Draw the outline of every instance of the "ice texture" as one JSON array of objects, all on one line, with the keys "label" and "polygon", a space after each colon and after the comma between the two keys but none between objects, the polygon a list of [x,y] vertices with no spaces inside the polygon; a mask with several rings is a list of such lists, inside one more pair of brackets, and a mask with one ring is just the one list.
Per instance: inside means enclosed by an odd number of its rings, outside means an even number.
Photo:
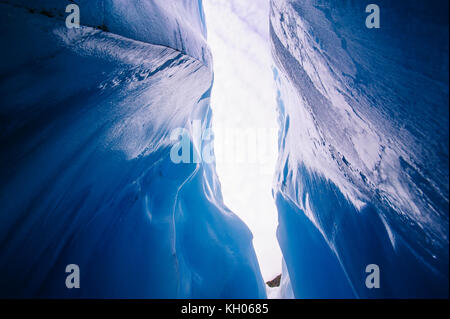
[{"label": "ice texture", "polygon": [[[366,29],[366,1],[296,0],[271,0],[271,37],[275,63],[274,75],[279,87],[278,97],[280,129],[279,149],[280,153],[274,192],[279,212],[278,236],[295,296],[299,298],[448,297],[449,168],[448,57],[448,1],[377,1],[381,15],[381,29]],[[377,264],[380,269],[381,285],[379,289],[368,289],[365,284],[368,264]]]},{"label": "ice texture", "polygon": [[[245,224],[224,205],[214,163],[173,164],[169,155],[173,143],[169,136],[174,128],[185,127],[193,140],[191,123],[198,119],[206,129],[211,123],[210,94],[213,78],[210,55],[205,42],[205,29],[201,1],[77,1],[81,10],[81,28],[68,29],[65,25],[65,7],[70,1],[0,1],[1,36],[0,75],[0,297],[196,298],[265,298],[266,292],[252,244],[252,236]],[[77,264],[80,269],[80,289],[66,289],[67,264]],[[193,152],[200,146],[194,143]]]},{"label": "ice texture", "polygon": [[[206,43],[205,20],[201,1],[193,0],[88,0],[68,1],[46,0],[0,0],[0,297],[247,298],[266,298],[266,292],[252,244],[252,235],[243,222],[224,205],[214,163],[175,164],[170,160],[171,132],[178,127],[187,128],[192,142],[192,153],[202,149],[194,137],[192,122],[198,119],[204,129],[211,126],[210,94],[213,81],[212,59]],[[300,298],[448,297],[449,128],[448,97],[448,1],[376,1],[381,10],[381,29],[366,29],[365,1],[297,0],[271,0],[270,33],[275,64],[274,78],[278,85],[279,137],[279,157],[273,195],[280,215],[277,235],[283,254],[283,272],[280,288],[268,290],[271,297]],[[81,29],[65,28],[66,5],[76,2],[81,7]],[[65,284],[67,264],[78,264],[81,272],[80,289],[68,289]],[[379,289],[367,289],[365,282],[369,263],[380,267],[381,285]]]}]

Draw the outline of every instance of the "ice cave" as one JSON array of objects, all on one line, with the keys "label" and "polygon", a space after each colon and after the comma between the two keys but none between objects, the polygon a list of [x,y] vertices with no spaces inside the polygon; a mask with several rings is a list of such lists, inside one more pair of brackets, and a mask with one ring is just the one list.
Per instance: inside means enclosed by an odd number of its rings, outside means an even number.
[{"label": "ice cave", "polygon": [[[359,0],[0,0],[0,298],[130,298],[187,299],[339,298],[449,298],[449,29],[448,0],[412,1],[375,0],[379,22],[368,27],[371,1]],[[234,148],[246,156],[229,160],[230,130],[247,142]],[[80,281],[71,286],[67,283],[69,272],[76,269]]]}]

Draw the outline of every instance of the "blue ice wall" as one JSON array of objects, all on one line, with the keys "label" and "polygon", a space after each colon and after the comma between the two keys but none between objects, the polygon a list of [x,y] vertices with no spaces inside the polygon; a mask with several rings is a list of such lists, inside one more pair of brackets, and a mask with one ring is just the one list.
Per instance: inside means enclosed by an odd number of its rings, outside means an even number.
[{"label": "blue ice wall", "polygon": [[[81,11],[81,28],[67,29],[64,22],[66,1],[0,1],[0,173],[0,297],[7,297],[238,298],[265,298],[265,290],[252,244],[251,232],[223,203],[213,163],[174,164],[168,155],[175,142],[169,137],[174,128],[186,128],[192,138],[192,121],[199,120],[203,128],[209,127],[211,119],[209,96],[213,76],[209,54],[204,40],[205,30],[201,1],[77,1]],[[77,264],[80,268],[80,289],[66,289],[67,264]]]},{"label": "blue ice wall", "polygon": [[67,5],[75,3],[80,7],[81,19],[81,24],[95,28],[107,29],[109,32],[143,42],[166,46],[187,54],[209,65],[211,61],[211,55],[206,46],[206,29],[202,1],[197,0],[179,0],[175,1],[159,0],[139,0],[130,2],[126,0],[94,0],[66,0],[61,1],[51,0],[1,0],[0,2],[15,7],[24,8],[31,12],[43,15],[59,21],[64,21],[69,14],[65,12]]},{"label": "blue ice wall", "polygon": [[[380,29],[366,27],[366,7],[371,1],[329,0],[271,0],[271,39],[276,66],[274,73],[279,88],[278,99],[281,130],[279,144],[280,154],[274,191],[279,213],[278,236],[295,296],[301,298],[448,297],[449,207],[449,178],[448,1],[374,1],[380,8]],[[375,263],[380,269],[380,288],[366,288],[366,267]]]}]

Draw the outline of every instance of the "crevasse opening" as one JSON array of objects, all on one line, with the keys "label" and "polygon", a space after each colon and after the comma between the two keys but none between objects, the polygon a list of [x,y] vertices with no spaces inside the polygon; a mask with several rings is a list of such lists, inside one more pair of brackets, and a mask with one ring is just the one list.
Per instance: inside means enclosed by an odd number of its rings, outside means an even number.
[{"label": "crevasse opening", "polygon": [[276,109],[276,90],[271,68],[272,62],[269,38],[269,1],[210,0],[204,2],[209,45],[213,55],[214,84],[211,97],[211,105],[213,112],[214,146],[217,162],[216,167],[221,184],[225,204],[243,220],[253,233],[253,242],[264,281],[271,281],[281,273],[282,261],[281,251],[276,236],[278,222],[277,212],[271,189],[278,151],[277,144],[278,127]]}]

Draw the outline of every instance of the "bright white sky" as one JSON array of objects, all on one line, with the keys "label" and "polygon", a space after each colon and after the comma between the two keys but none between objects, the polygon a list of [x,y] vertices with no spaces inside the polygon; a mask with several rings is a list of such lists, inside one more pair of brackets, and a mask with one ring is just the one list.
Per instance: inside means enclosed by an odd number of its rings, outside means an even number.
[{"label": "bright white sky", "polygon": [[[281,252],[276,238],[277,212],[271,191],[277,153],[277,132],[276,93],[272,70],[272,61],[269,40],[269,0],[203,0],[208,32],[208,40],[213,56],[215,80],[212,93],[213,127],[215,138],[215,152],[217,159],[217,170],[221,184],[225,204],[247,224],[254,236],[254,245],[264,280],[269,281],[281,273]],[[249,152],[245,158],[245,148],[231,142],[230,132],[238,133],[246,130],[256,135],[256,142],[246,145]],[[240,134],[234,140],[247,141],[246,137]],[[237,162],[237,156],[244,154],[244,160]]]}]

